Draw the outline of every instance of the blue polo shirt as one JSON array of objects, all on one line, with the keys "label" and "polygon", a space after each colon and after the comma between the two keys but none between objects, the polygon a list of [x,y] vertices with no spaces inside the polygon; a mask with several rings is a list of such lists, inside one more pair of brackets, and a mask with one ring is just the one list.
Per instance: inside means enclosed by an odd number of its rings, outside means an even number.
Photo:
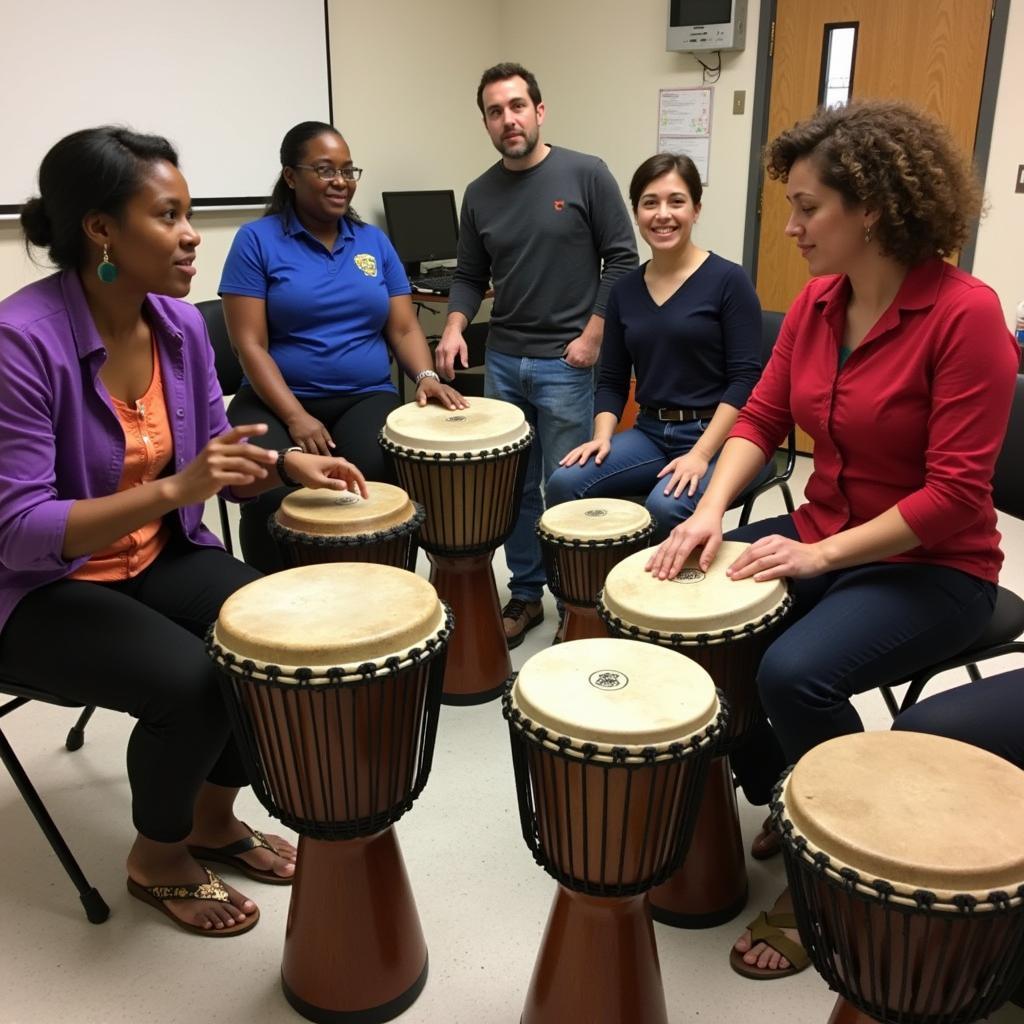
[{"label": "blue polo shirt", "polygon": [[218,293],[256,297],[266,301],[269,351],[294,395],[309,398],[395,389],[391,378],[388,346],[382,332],[388,316],[390,297],[411,292],[403,266],[385,233],[373,226],[340,219],[338,237],[331,252],[308,232],[292,214],[267,216],[243,226],[236,234],[223,269]]}]

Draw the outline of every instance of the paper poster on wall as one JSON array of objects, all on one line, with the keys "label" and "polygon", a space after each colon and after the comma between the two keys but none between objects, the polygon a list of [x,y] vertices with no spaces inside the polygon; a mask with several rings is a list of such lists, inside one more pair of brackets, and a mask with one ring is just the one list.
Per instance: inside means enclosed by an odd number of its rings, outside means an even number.
[{"label": "paper poster on wall", "polygon": [[697,167],[704,185],[708,184],[713,89],[706,87],[665,89],[659,90],[658,133],[657,151],[689,156]]}]

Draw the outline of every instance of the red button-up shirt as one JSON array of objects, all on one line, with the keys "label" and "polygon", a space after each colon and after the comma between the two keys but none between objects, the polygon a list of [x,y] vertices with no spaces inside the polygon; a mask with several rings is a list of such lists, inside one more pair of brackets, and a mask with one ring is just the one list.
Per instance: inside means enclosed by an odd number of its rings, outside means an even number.
[{"label": "red button-up shirt", "polygon": [[814,441],[813,471],[793,520],[801,539],[809,544],[869,521],[895,505],[922,545],[885,561],[920,562],[953,567],[994,582],[1002,562],[991,491],[993,469],[1005,432],[1014,390],[1018,355],[995,293],[982,282],[937,258],[910,269],[893,303],[840,368],[839,359],[851,284],[845,276],[816,277],[803,289],[785,318],[771,359],[731,433],[757,444],[769,458],[795,421]]}]

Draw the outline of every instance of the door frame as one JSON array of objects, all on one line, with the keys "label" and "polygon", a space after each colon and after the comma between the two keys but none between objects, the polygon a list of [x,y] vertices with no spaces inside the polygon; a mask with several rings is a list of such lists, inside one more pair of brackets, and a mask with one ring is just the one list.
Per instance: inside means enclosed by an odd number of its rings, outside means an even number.
[{"label": "door frame", "polygon": [[[752,282],[756,284],[760,223],[759,204],[765,177],[761,154],[767,139],[777,0],[761,0],[752,109],[752,120],[742,264]],[[1011,0],[992,0],[992,19],[984,71],[973,159],[982,183],[986,178],[991,145],[998,89],[1004,53]],[[975,222],[960,255],[959,266],[968,272],[973,269],[979,223]]]}]

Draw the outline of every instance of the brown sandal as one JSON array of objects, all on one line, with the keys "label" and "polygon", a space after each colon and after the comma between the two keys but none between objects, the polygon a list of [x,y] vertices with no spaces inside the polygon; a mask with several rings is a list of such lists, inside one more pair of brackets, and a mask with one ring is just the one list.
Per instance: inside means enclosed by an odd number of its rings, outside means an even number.
[{"label": "brown sandal", "polygon": [[242,859],[241,855],[254,849],[265,848],[278,856],[277,852],[262,833],[243,823],[243,827],[250,829],[250,835],[219,848],[211,848],[189,845],[188,850],[192,857],[201,862],[211,862],[231,867],[241,872],[249,878],[262,883],[278,885],[292,885],[295,875],[282,876],[270,869],[259,869]]},{"label": "brown sandal", "polygon": [[243,934],[255,926],[259,919],[259,909],[247,914],[243,922],[221,928],[207,928],[184,920],[173,913],[166,905],[166,901],[173,899],[194,899],[230,904],[230,896],[219,877],[205,867],[209,882],[180,885],[166,885],[144,886],[128,876],[127,891],[136,898],[162,912],[181,928],[192,933],[212,937],[229,937]]},{"label": "brown sandal", "polygon": [[761,942],[788,959],[790,966],[784,969],[761,968],[743,961],[744,954],[733,948],[730,954],[730,965],[736,973],[754,980],[767,980],[788,977],[801,972],[810,964],[810,960],[802,945],[784,935],[782,929],[797,929],[795,914],[785,912],[761,913],[746,926],[751,935],[751,948]]},{"label": "brown sandal", "polygon": [[781,836],[772,826],[772,820],[770,816],[762,824],[760,832],[756,835],[751,844],[750,851],[752,857],[759,860],[766,860],[778,854],[781,850]]}]

